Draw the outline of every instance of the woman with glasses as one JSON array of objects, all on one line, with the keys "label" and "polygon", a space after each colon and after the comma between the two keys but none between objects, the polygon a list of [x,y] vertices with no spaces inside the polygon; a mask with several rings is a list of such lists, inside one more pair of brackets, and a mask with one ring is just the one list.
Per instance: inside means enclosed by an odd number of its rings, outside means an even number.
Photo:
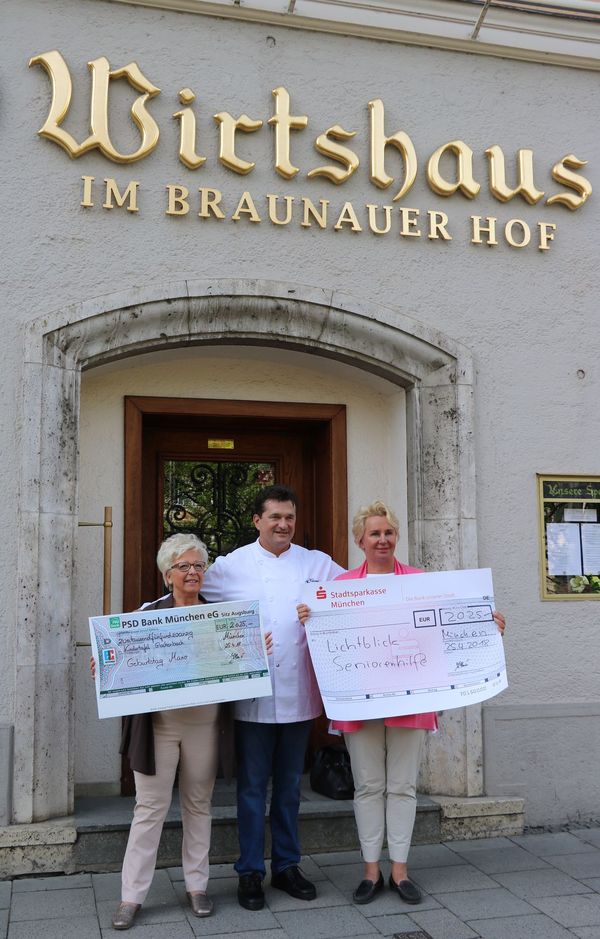
[{"label": "woman with glasses", "polygon": [[[112,922],[113,928],[123,930],[131,927],[151,885],[162,829],[171,801],[176,772],[179,765],[179,791],[183,834],[182,865],[188,899],[194,916],[205,917],[212,913],[213,905],[207,894],[211,824],[211,800],[217,767],[217,753],[219,704],[210,704],[125,717],[120,752],[126,755],[134,772],[136,795],[134,814],[123,864],[121,900]],[[169,593],[156,601],[144,604],[141,610],[150,610],[197,605],[206,602],[200,592],[208,560],[207,547],[194,535],[176,534],[164,540],[157,554],[157,563]],[[95,674],[95,664],[92,658],[91,669]]]}]

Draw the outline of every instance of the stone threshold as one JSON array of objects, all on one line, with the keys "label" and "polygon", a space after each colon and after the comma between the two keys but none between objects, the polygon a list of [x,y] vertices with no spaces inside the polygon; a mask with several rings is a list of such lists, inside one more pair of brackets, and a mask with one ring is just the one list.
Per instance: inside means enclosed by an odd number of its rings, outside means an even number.
[{"label": "stone threshold", "polygon": [[524,799],[515,797],[459,797],[436,795],[431,797],[432,801],[440,807],[440,841],[465,840],[504,836],[508,837],[522,833],[524,828]]}]

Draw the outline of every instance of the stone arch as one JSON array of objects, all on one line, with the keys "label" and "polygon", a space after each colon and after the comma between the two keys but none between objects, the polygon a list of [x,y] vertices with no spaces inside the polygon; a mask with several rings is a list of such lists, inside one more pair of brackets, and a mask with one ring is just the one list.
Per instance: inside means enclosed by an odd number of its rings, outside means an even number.
[{"label": "stone arch", "polygon": [[[23,430],[19,533],[15,728],[14,821],[23,823],[67,815],[73,812],[73,639],[71,605],[74,543],[78,509],[79,392],[81,371],[117,359],[184,345],[248,343],[284,347],[332,358],[377,374],[405,388],[407,397],[407,442],[410,468],[408,498],[410,559],[431,570],[477,566],[473,442],[472,366],[468,353],[459,345],[401,313],[340,293],[297,284],[251,281],[218,280],[152,285],[81,302],[33,321],[26,334],[23,385]],[[445,742],[431,744],[423,773],[428,791],[460,796],[482,793],[480,709],[452,712]]]}]

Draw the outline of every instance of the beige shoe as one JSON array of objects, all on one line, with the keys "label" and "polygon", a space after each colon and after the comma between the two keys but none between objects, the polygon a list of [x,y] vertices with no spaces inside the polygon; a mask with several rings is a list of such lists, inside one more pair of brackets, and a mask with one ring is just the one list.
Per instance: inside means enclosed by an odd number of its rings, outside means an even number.
[{"label": "beige shoe", "polygon": [[192,913],[198,917],[205,917],[210,916],[213,911],[213,904],[212,902],[205,893],[189,893],[188,891],[187,895]]},{"label": "beige shoe", "polygon": [[117,930],[125,930],[130,928],[133,924],[141,905],[125,902],[121,902],[118,907],[113,918],[112,923],[113,928]]}]

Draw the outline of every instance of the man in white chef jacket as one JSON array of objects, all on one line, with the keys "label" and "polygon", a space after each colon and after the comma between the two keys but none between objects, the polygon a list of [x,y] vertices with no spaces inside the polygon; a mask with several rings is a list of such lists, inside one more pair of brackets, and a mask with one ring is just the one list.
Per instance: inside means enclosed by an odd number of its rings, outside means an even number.
[{"label": "man in white chef jacket", "polygon": [[313,671],[304,630],[297,618],[296,605],[302,600],[302,588],[308,582],[331,580],[344,570],[327,555],[292,544],[295,529],[297,497],[292,490],[284,486],[273,486],[262,489],[256,500],[253,521],[259,533],[257,541],[216,560],[206,573],[201,592],[209,602],[238,599],[259,599],[263,627],[273,635],[273,648],[270,663],[273,696],[235,702],[237,772],[237,803],[240,856],[234,867],[239,875],[238,900],[248,910],[260,910],[264,904],[262,882],[265,875],[264,847],[267,783],[272,776],[270,817],[272,841],[271,884],[299,899],[312,900],[316,895],[315,887],[299,871],[300,854],[298,819],[300,784],[306,749],[313,720],[323,709]]}]

